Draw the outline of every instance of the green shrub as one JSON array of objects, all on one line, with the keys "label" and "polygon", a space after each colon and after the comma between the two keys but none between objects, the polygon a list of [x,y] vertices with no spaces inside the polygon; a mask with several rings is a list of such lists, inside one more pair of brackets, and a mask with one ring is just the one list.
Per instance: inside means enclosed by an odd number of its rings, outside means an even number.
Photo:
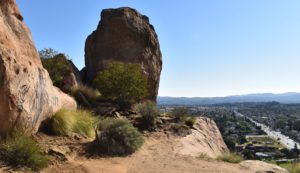
[{"label": "green shrub", "polygon": [[99,155],[119,156],[131,154],[141,147],[144,141],[142,136],[141,134],[128,120],[124,119],[106,119],[102,121],[101,121],[99,125],[100,134],[97,134],[97,139],[95,140],[93,148],[96,150]]},{"label": "green shrub", "polygon": [[95,129],[96,119],[92,114],[91,112],[83,110],[75,110],[61,109],[51,118],[50,123],[51,131],[56,135],[63,136],[67,136],[71,134],[72,132],[87,136],[87,137],[94,138],[95,136]]},{"label": "green shrub", "polygon": [[85,107],[89,107],[90,108],[97,100],[101,95],[99,91],[97,90],[84,85],[79,85],[76,87],[72,88],[71,92],[70,93],[75,99],[79,104]]},{"label": "green shrub", "polygon": [[94,80],[94,84],[101,93],[104,98],[114,101],[120,106],[124,109],[128,108],[133,104],[138,102],[144,99],[148,95],[147,88],[147,78],[142,72],[140,65],[136,64],[127,64],[119,62],[113,62],[103,71],[98,74]]},{"label": "green shrub", "polygon": [[234,153],[227,153],[222,155],[218,157],[217,156],[217,160],[218,160],[231,163],[239,163],[244,160],[242,156]]},{"label": "green shrub", "polygon": [[157,108],[155,103],[150,101],[147,101],[143,103],[136,104],[134,108],[136,112],[142,116],[141,118],[142,124],[145,127],[149,129],[154,128],[156,124],[156,120],[159,114],[159,112]]},{"label": "green shrub", "polygon": [[185,123],[187,126],[192,127],[194,126],[197,120],[197,118],[195,117],[188,117],[187,119],[186,117]]},{"label": "green shrub", "polygon": [[8,164],[12,166],[17,167],[21,166],[23,167],[27,167],[33,170],[34,171],[38,171],[48,166],[48,160],[47,155],[43,154],[42,150],[36,141],[35,141],[30,137],[23,134],[15,133],[15,134],[10,137],[9,137],[1,144],[0,149],[0,157]]},{"label": "green shrub", "polygon": [[55,54],[53,57],[49,58],[50,57],[46,58],[41,57],[42,63],[44,68],[47,70],[54,85],[60,88],[62,88],[62,82],[64,78],[64,76],[68,75],[71,72],[72,68],[72,67],[66,55],[62,54]]},{"label": "green shrub", "polygon": [[172,110],[171,114],[174,118],[175,116],[176,121],[181,122],[185,122],[186,118],[187,120],[188,113],[188,109],[183,107],[176,107]]}]

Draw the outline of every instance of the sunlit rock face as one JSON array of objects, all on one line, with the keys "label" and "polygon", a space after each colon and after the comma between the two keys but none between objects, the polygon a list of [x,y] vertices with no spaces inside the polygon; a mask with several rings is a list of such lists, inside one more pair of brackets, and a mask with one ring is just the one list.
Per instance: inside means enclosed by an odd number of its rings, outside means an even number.
[{"label": "sunlit rock face", "polygon": [[32,40],[30,31],[23,22],[23,18],[18,9],[15,0],[1,0],[0,3],[0,134],[3,135],[8,133],[15,127],[17,127],[30,132],[35,132],[39,129],[41,122],[50,117],[58,110],[63,107],[72,108],[76,108],[76,101],[52,85],[52,82],[47,71],[43,67],[37,51]]},{"label": "sunlit rock face", "polygon": [[107,65],[113,61],[120,61],[126,63],[139,63],[148,79],[148,83],[149,99],[156,101],[159,86],[160,76],[162,68],[162,58],[158,38],[153,26],[149,22],[148,17],[141,14],[134,9],[130,8],[119,8],[117,9],[107,9],[102,11],[101,16],[101,20],[96,30],[87,38],[85,48],[85,62],[86,66],[85,73],[85,80],[91,84],[98,72],[102,71]]}]

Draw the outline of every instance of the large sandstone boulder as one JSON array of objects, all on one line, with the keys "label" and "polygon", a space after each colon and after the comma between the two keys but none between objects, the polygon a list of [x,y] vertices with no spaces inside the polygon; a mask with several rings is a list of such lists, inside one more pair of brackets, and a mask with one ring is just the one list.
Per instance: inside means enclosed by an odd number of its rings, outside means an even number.
[{"label": "large sandstone boulder", "polygon": [[117,9],[107,9],[102,11],[101,16],[101,20],[96,31],[95,31],[87,38],[85,48],[85,63],[86,67],[85,72],[85,78],[87,82],[91,83],[99,71],[102,71],[107,65],[113,61],[119,61],[127,63],[136,63],[141,64],[143,71],[148,76],[148,83],[149,99],[155,100],[158,92],[161,69],[162,69],[162,57],[159,44],[158,39],[153,26],[149,22],[149,18],[130,8],[119,8]]},{"label": "large sandstone boulder", "polygon": [[33,132],[37,131],[42,121],[52,116],[56,111],[62,107],[72,108],[76,108],[76,101],[53,86],[47,71],[43,67],[37,51],[32,40],[30,31],[23,22],[23,18],[20,13],[16,4],[15,0],[1,0],[0,3],[0,134],[6,134],[14,127],[18,126],[29,131],[33,130]]}]

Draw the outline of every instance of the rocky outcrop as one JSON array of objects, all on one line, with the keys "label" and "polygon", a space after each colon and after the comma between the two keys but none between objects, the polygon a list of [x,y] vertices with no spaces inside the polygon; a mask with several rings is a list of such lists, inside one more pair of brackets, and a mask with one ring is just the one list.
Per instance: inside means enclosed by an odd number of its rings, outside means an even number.
[{"label": "rocky outcrop", "polygon": [[68,61],[70,65],[71,72],[72,72],[76,79],[76,83],[78,84],[82,84],[82,80],[81,73],[77,67],[75,65],[72,60],[68,60]]},{"label": "rocky outcrop", "polygon": [[76,108],[76,103],[73,99],[54,87],[47,71],[43,67],[37,51],[32,40],[30,31],[23,22],[23,18],[20,13],[16,4],[15,0],[1,0],[0,3],[0,134],[6,134],[13,128],[17,126],[23,129],[37,131],[42,121],[52,116],[56,111],[62,107],[72,108]]},{"label": "rocky outcrop", "polygon": [[68,73],[65,74],[62,81],[61,88],[64,91],[69,92],[74,88],[79,87],[77,86],[82,85],[82,81],[80,71],[78,69],[71,60],[66,61],[68,62],[69,68]]},{"label": "rocky outcrop", "polygon": [[117,9],[107,9],[102,11],[101,16],[101,20],[96,31],[95,31],[87,38],[85,48],[85,63],[86,67],[85,72],[85,78],[87,82],[91,83],[99,71],[104,70],[107,65],[113,61],[120,61],[126,63],[137,63],[141,65],[143,71],[148,78],[148,85],[149,99],[155,100],[158,92],[161,69],[162,69],[162,57],[159,44],[158,39],[153,26],[149,22],[149,18],[130,8],[119,8]]},{"label": "rocky outcrop", "polygon": [[69,73],[65,75],[62,81],[61,88],[62,90],[66,92],[70,92],[72,89],[73,88],[79,87],[78,86],[79,84],[77,79],[74,73],[73,72],[69,72]]},{"label": "rocky outcrop", "polygon": [[180,154],[194,156],[198,156],[202,154],[204,154],[212,158],[215,158],[225,153],[229,152],[228,148],[227,147],[223,140],[222,136],[217,126],[214,121],[208,118],[201,117],[197,118],[197,119],[193,129],[192,128],[192,133],[183,138],[180,139],[180,142],[176,149],[179,153]]}]

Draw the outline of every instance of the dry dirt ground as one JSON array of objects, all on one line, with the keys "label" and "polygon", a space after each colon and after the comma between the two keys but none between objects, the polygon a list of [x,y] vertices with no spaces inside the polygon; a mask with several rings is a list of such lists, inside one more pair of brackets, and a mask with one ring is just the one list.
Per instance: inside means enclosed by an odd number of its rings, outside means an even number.
[{"label": "dry dirt ground", "polygon": [[285,171],[277,167],[261,162],[256,161],[244,162],[240,164],[233,164],[216,161],[205,161],[192,156],[183,155],[180,151],[181,149],[186,150],[187,145],[182,145],[182,141],[178,137],[170,136],[160,133],[154,133],[146,139],[145,143],[141,149],[133,155],[126,157],[103,158],[97,159],[89,159],[79,156],[69,159],[69,161],[62,164],[56,164],[43,171],[43,173],[266,173],[266,171],[271,171],[267,173],[284,173]]}]

